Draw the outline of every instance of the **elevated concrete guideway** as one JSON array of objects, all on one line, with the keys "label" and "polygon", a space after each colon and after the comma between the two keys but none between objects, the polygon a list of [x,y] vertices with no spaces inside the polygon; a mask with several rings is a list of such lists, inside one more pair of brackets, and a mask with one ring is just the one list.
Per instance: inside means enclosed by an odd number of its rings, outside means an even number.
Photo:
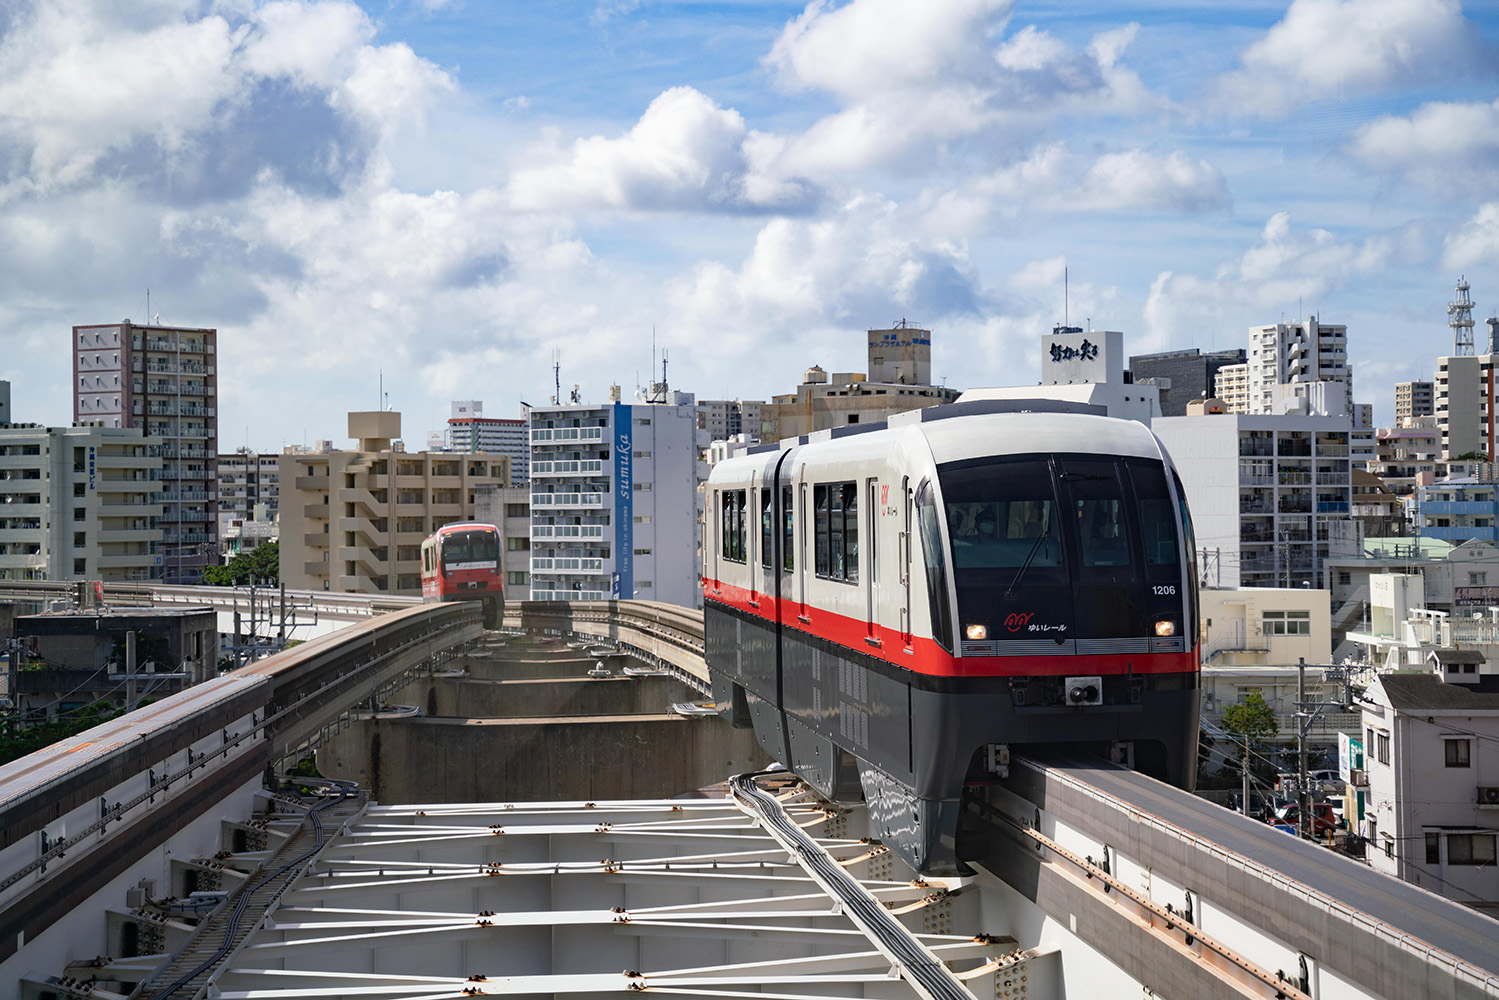
[{"label": "elevated concrete guideway", "polygon": [[[1162,996],[1236,995],[1273,997],[1499,997],[1499,922],[1145,778],[1094,764],[1022,761],[974,821],[987,823],[988,854],[966,891],[976,903],[976,931],[1013,938],[1016,950],[1057,963],[1054,974],[1037,972],[1030,992],[994,995],[1032,998],[1116,994],[1147,988]],[[21,962],[42,983],[84,954],[110,953],[97,931],[45,938],[18,904],[41,906],[49,895],[73,905],[118,906],[124,887],[139,877],[162,878],[163,865],[149,844],[134,854],[120,850],[121,834],[147,829],[178,858],[241,853],[224,827],[216,847],[201,847],[214,817],[253,817],[254,774],[286,749],[268,719],[293,723],[304,745],[318,741],[375,688],[349,670],[372,671],[371,654],[419,657],[422,638],[406,631],[425,616],[461,614],[448,607],[384,616],[298,649],[320,661],[318,669],[276,677],[282,667],[268,659],[241,681],[265,685],[264,707],[237,703],[222,725],[185,701],[180,741],[163,732],[177,701],[158,702],[150,753],[135,755],[127,716],[106,742],[81,738],[78,779],[67,765],[49,776],[49,793],[70,810],[60,822],[30,823],[26,796],[11,798],[36,773],[34,760],[0,768],[0,820],[19,833],[0,852],[0,883],[16,875],[0,898],[0,920],[11,935],[0,943],[0,975],[15,982]],[[704,690],[701,619],[693,611],[633,602],[526,604],[508,610],[506,626],[542,634],[608,641]],[[190,790],[195,819],[191,831],[152,821],[180,808]],[[568,859],[592,863],[607,880],[624,874],[577,846]],[[413,842],[416,866],[434,871],[440,852]],[[546,992],[608,992],[545,980]],[[59,876],[91,872],[59,893]],[[408,813],[419,822],[433,809],[411,805]],[[159,773],[172,774],[170,793],[156,785]],[[809,986],[801,996],[846,992]],[[861,822],[858,812],[840,815],[854,828]],[[897,995],[865,985],[863,995]],[[465,959],[464,975],[484,971]],[[371,976],[387,975],[377,958]],[[197,846],[176,846],[189,833]],[[388,637],[372,644],[369,629]],[[270,723],[272,740],[258,739]]]}]

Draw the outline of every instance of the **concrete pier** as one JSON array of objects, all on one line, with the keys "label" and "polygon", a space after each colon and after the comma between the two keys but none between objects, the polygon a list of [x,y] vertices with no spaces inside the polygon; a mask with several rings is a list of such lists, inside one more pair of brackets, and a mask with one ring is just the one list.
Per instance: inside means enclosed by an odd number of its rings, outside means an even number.
[{"label": "concrete pier", "polygon": [[[719,782],[724,775],[760,769],[769,762],[748,730],[733,730],[715,716],[684,717],[669,711],[673,703],[695,700],[696,693],[670,676],[623,674],[626,658],[592,656],[554,644],[516,640],[449,663],[451,670],[419,678],[389,697],[389,705],[420,707],[422,715],[375,714],[358,720],[319,751],[316,763],[324,776],[355,780],[382,803],[643,798],[670,797]],[[589,677],[588,672],[603,658],[612,672],[609,677]]]}]

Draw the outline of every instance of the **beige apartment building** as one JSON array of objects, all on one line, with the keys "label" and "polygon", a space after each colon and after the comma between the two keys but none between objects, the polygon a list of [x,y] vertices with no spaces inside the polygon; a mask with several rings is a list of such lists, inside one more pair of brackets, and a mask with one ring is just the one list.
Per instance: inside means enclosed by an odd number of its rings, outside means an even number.
[{"label": "beige apartment building", "polygon": [[282,454],[279,461],[280,495],[280,578],[289,588],[364,593],[420,595],[420,544],[433,530],[445,524],[475,519],[476,490],[482,486],[508,486],[511,465],[506,455],[405,452],[400,444],[401,414],[394,412],[350,412],[347,430],[357,445],[355,450]]}]

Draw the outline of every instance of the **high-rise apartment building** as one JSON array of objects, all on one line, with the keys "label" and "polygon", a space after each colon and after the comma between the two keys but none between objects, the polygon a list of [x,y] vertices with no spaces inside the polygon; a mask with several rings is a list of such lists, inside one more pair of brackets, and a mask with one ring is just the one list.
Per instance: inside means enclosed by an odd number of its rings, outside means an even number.
[{"label": "high-rise apartment building", "polygon": [[451,413],[444,435],[444,450],[457,453],[480,453],[504,455],[510,458],[512,483],[529,482],[530,449],[526,419],[487,418],[483,417],[483,402],[477,399],[451,402]]},{"label": "high-rise apartment building", "polygon": [[1247,364],[1247,356],[1243,349],[1202,353],[1198,348],[1135,356],[1128,360],[1134,385],[1155,385],[1160,391],[1160,414],[1164,416],[1184,416],[1188,402],[1216,394],[1215,383],[1218,372],[1228,366]]},{"label": "high-rise apartment building", "polygon": [[1297,415],[1243,415],[1226,414],[1157,419],[1151,426],[1171,454],[1184,486],[1194,522],[1200,567],[1211,587],[1328,587],[1322,567],[1328,556],[1334,521],[1347,521],[1351,512],[1350,420],[1346,417]]},{"label": "high-rise apartment building", "polygon": [[735,400],[701,400],[696,403],[696,417],[698,429],[706,433],[709,441],[725,441],[743,434],[750,443],[759,443],[762,430],[762,411],[765,405],[762,401]]},{"label": "high-rise apartment building", "polygon": [[133,324],[127,320],[118,323],[72,327],[74,420],[119,428],[142,428],[148,436],[160,439],[160,475],[162,580],[167,583],[197,583],[205,566],[218,564],[217,485],[216,330]]},{"label": "high-rise apartment building", "polygon": [[421,591],[420,543],[440,525],[475,518],[475,489],[485,485],[505,486],[509,477],[508,458],[495,454],[406,453],[400,446],[401,413],[391,411],[351,412],[348,418],[349,436],[356,440],[356,450],[285,453],[278,458],[282,503],[280,518],[280,580],[290,588],[372,594],[418,595]]},{"label": "high-rise apartment building", "polygon": [[1247,413],[1274,414],[1285,390],[1277,391],[1277,387],[1320,382],[1337,384],[1336,397],[1330,391],[1325,398],[1325,413],[1352,416],[1354,406],[1352,373],[1347,360],[1347,326],[1320,323],[1315,316],[1302,321],[1254,327],[1249,330]]},{"label": "high-rise apartment building", "polygon": [[535,407],[530,412],[531,464],[531,599],[540,600],[642,599],[694,607],[701,603],[701,527],[697,512],[699,471],[695,406],[689,394],[674,394],[682,402]]},{"label": "high-rise apartment building", "polygon": [[264,505],[267,520],[274,521],[279,513],[279,457],[273,454],[258,454],[247,449],[241,449],[233,453],[219,455],[217,462],[219,489],[219,513],[221,529],[235,523],[242,525],[253,520],[257,505]]},{"label": "high-rise apartment building", "polygon": [[1415,418],[1434,415],[1435,396],[1433,383],[1428,381],[1409,381],[1395,384],[1395,428],[1411,427]]},{"label": "high-rise apartment building", "polygon": [[158,496],[161,441],[145,436],[140,428],[80,426],[58,428],[0,424],[0,579],[147,581],[162,579],[162,504]]},{"label": "high-rise apartment building", "polygon": [[1499,354],[1457,355],[1438,358],[1434,382],[1434,412],[1442,437],[1443,458],[1449,461],[1476,454],[1492,459],[1495,454],[1495,368],[1499,361]]}]

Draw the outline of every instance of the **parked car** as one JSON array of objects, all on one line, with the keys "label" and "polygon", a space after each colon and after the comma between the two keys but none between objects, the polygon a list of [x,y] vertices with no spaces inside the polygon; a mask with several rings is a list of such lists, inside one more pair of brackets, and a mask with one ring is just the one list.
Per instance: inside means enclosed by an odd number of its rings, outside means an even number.
[{"label": "parked car", "polygon": [[[1260,821],[1268,821],[1274,811],[1274,804],[1257,792],[1250,792],[1250,804],[1248,815],[1253,818]],[[1244,813],[1242,793],[1235,793],[1231,800],[1231,807],[1235,812]]]},{"label": "parked car", "polygon": [[[1314,836],[1321,836],[1337,828],[1338,824],[1330,804],[1325,801],[1311,803],[1311,831]],[[1274,822],[1288,825],[1300,830],[1299,807],[1293,803],[1276,811]]]},{"label": "parked car", "polygon": [[1327,797],[1327,802],[1331,809],[1333,815],[1338,826],[1342,827],[1346,826],[1345,799],[1344,795],[1331,795]]}]

